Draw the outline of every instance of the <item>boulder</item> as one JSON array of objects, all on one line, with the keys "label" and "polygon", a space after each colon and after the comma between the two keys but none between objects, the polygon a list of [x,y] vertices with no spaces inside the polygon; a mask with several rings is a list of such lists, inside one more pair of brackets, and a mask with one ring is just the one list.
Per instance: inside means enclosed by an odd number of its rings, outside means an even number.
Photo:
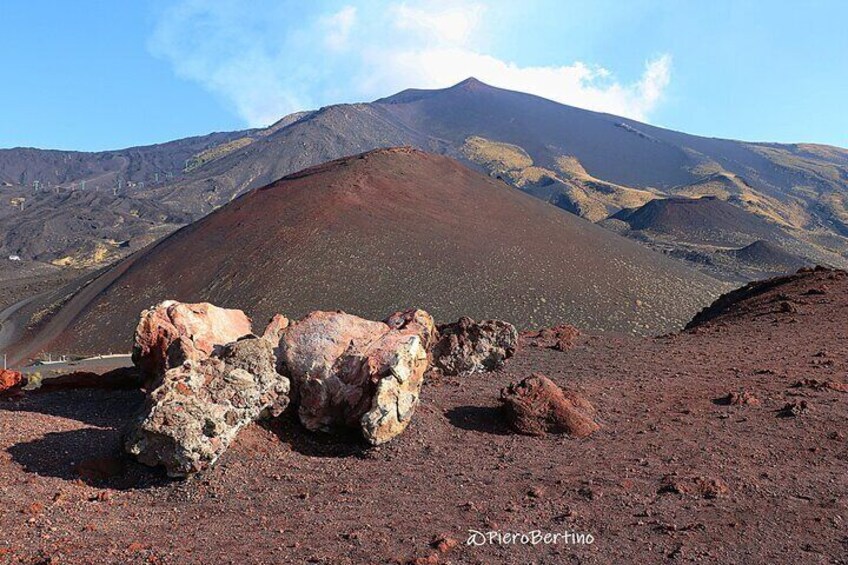
[{"label": "boulder", "polygon": [[586,437],[601,428],[594,420],[595,410],[589,402],[576,393],[563,390],[547,377],[540,374],[535,374],[517,383],[512,384],[502,390],[500,397],[508,422],[515,431],[522,434],[539,436],[548,433],[563,433],[576,437]]},{"label": "boulder", "polygon": [[141,317],[135,332],[132,358],[134,363],[149,381],[155,381],[169,369],[181,366],[186,361],[199,361],[209,356],[217,346],[222,346],[251,333],[251,321],[241,310],[220,308],[208,303],[191,304],[168,300],[142,312]]},{"label": "boulder", "polygon": [[544,328],[539,330],[522,332],[520,335],[520,341],[523,346],[545,348],[552,349],[558,351],[566,351],[574,347],[576,339],[580,336],[580,332],[576,327],[569,325],[560,325],[549,328]]},{"label": "boulder", "polygon": [[4,369],[0,371],[0,395],[11,395],[19,391],[25,384],[23,376],[21,372]]},{"label": "boulder", "polygon": [[512,324],[498,320],[485,320],[478,323],[467,317],[462,317],[456,323],[438,326],[439,339],[432,348],[433,365],[446,375],[454,375],[494,370],[501,366],[503,362],[515,353],[518,343],[518,332]]},{"label": "boulder", "polygon": [[391,316],[388,323],[371,321],[341,312],[314,312],[290,327],[283,335],[279,346],[280,370],[291,376],[299,401],[298,415],[302,424],[309,430],[329,432],[340,426],[359,430],[365,439],[374,446],[385,443],[399,434],[407,427],[417,405],[424,373],[428,367],[426,343],[432,339],[434,324],[431,317],[425,311],[411,311]]},{"label": "boulder", "polygon": [[280,415],[289,403],[290,380],[276,372],[273,345],[263,338],[250,337],[225,345],[209,357],[198,361],[190,359],[180,366],[166,371],[158,387],[149,394],[141,413],[126,439],[125,449],[142,463],[150,466],[163,465],[171,477],[183,477],[210,467],[229,446],[241,428],[261,417]]},{"label": "boulder", "polygon": [[290,325],[279,343],[278,356],[281,372],[288,375],[296,387],[309,377],[325,380],[332,376],[334,362],[350,347],[359,350],[380,337],[391,329],[384,323],[367,320],[342,312],[313,311],[301,320]]}]

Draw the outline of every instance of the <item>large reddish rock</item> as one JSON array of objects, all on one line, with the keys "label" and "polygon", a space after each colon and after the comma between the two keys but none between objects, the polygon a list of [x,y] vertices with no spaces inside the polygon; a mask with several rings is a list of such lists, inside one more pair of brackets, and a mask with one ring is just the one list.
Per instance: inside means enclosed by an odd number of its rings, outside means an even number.
[{"label": "large reddish rock", "polygon": [[193,304],[167,300],[143,312],[135,332],[132,358],[134,363],[149,380],[156,380],[169,369],[177,367],[190,360],[199,361],[211,355],[216,348],[252,333],[251,320],[240,310],[221,308],[208,303]]},{"label": "large reddish rock", "polygon": [[163,465],[171,477],[182,477],[208,468],[221,456],[244,426],[264,416],[274,417],[282,413],[289,403],[290,381],[276,371],[273,347],[265,338],[250,337],[224,346],[203,360],[191,360],[165,373],[158,387],[151,391],[140,414],[126,439],[125,449],[142,463],[151,466]]},{"label": "large reddish rock", "polygon": [[540,374],[535,374],[517,383],[513,383],[501,391],[500,399],[511,427],[519,433],[529,435],[544,435],[548,433],[563,433],[576,437],[586,437],[601,428],[593,419],[596,410],[589,402],[576,393],[563,390],[547,377]]},{"label": "large reddish rock", "polygon": [[0,395],[9,395],[19,390],[24,384],[24,379],[22,373],[16,371],[3,369],[4,370],[0,370]]},{"label": "large reddish rock", "polygon": [[391,329],[384,323],[364,319],[342,312],[315,311],[288,327],[279,343],[278,358],[282,372],[290,377],[296,386],[312,377],[325,380],[331,376],[335,362],[350,346],[359,351]]},{"label": "large reddish rock", "polygon": [[318,311],[293,324],[283,335],[279,347],[280,370],[291,377],[299,400],[298,416],[302,424],[309,430],[329,432],[339,427],[357,428],[370,444],[379,445],[402,433],[409,423],[417,405],[424,374],[428,367],[427,343],[432,340],[434,324],[431,317],[425,311],[411,311],[390,316],[389,323],[369,321],[343,312],[326,312]]},{"label": "large reddish rock", "polygon": [[439,337],[432,349],[433,365],[446,375],[454,375],[494,370],[501,366],[505,360],[514,355],[518,344],[518,332],[512,324],[499,320],[485,320],[478,323],[467,317],[462,317],[455,323],[438,326]]}]

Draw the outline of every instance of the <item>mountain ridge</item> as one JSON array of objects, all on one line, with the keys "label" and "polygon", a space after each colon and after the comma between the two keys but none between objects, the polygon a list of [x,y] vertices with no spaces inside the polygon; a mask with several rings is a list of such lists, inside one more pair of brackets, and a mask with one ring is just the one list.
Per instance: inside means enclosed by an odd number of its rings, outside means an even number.
[{"label": "mountain ridge", "polygon": [[[848,152],[839,148],[812,144],[760,144],[690,135],[611,115],[568,106],[533,95],[491,87],[473,78],[451,87],[433,90],[411,89],[368,103],[334,105],[285,117],[267,129],[233,132],[195,151],[182,163],[186,168],[169,178],[137,176],[154,170],[146,163],[123,192],[116,190],[114,175],[88,180],[86,187],[103,193],[103,210],[90,212],[97,216],[127,198],[147,202],[157,210],[144,221],[123,214],[120,225],[127,228],[111,238],[120,242],[137,238],[146,229],[170,232],[180,224],[164,222],[165,217],[194,221],[239,195],[314,164],[381,147],[409,145],[459,159],[467,165],[497,176],[500,165],[477,161],[464,150],[469,138],[481,139],[492,146],[511,144],[527,154],[533,164],[504,178],[514,186],[593,221],[600,221],[626,207],[649,199],[682,196],[716,196],[764,218],[784,225],[797,253],[811,260],[846,267],[848,252]],[[50,262],[68,257],[85,264],[86,256],[77,257],[79,245],[40,230],[45,216],[46,196],[19,187],[5,187],[11,198],[24,198],[27,202],[0,212],[0,221],[10,227],[1,251]],[[78,238],[89,238],[83,249],[107,246],[102,265],[126,253],[120,248],[100,240],[97,229],[86,230],[82,222]],[[44,249],[37,254],[31,249],[34,240]],[[137,249],[150,237],[128,247]],[[7,177],[0,163],[0,182]],[[70,209],[67,214],[81,214],[79,209]]]}]

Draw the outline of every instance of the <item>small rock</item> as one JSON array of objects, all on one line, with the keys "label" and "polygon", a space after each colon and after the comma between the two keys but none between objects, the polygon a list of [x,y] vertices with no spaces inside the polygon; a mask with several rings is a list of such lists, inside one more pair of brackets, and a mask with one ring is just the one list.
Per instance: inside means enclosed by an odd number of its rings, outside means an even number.
[{"label": "small rock", "polygon": [[780,303],[779,308],[780,313],[797,313],[798,310],[796,306],[790,302],[785,300]]},{"label": "small rock", "polygon": [[535,486],[529,490],[527,494],[531,498],[542,498],[545,494],[547,490],[543,487],[539,486]]},{"label": "small rock", "polygon": [[568,325],[561,325],[534,331],[528,331],[520,333],[520,343],[524,346],[553,349],[557,351],[566,351],[573,348],[580,333],[574,326]]},{"label": "small rock", "polygon": [[727,485],[719,479],[700,477],[681,478],[669,475],[661,479],[661,486],[657,493],[673,493],[689,495],[710,499],[720,496],[729,492]]},{"label": "small rock", "polygon": [[544,375],[535,374],[517,383],[513,383],[501,391],[500,397],[510,426],[519,433],[530,435],[544,435],[548,433],[563,433],[576,437],[586,437],[601,428],[594,422],[595,408],[577,393],[564,391]]},{"label": "small rock", "polygon": [[455,375],[494,370],[500,367],[504,361],[514,355],[518,344],[518,332],[512,324],[498,320],[485,320],[478,323],[467,317],[462,317],[456,323],[438,326],[439,338],[432,350],[433,365],[446,375]]},{"label": "small rock", "polygon": [[741,391],[737,392],[732,392],[716,401],[719,404],[733,406],[739,406],[748,405],[757,406],[761,404],[760,400],[752,393],[747,391]]},{"label": "small rock", "polygon": [[0,395],[11,395],[20,390],[25,385],[22,373],[16,371],[3,369],[4,370],[0,370]]},{"label": "small rock", "polygon": [[828,286],[823,284],[818,287],[814,287],[809,289],[802,294],[809,295],[823,295],[827,294]]},{"label": "small rock", "polygon": [[827,389],[839,392],[848,392],[848,384],[835,382],[836,381],[814,379],[806,378],[808,379],[803,379],[793,384],[792,387],[797,388],[810,388],[814,390],[823,390]]},{"label": "small rock", "polygon": [[284,316],[280,314],[275,314],[271,319],[263,332],[262,337],[272,343],[274,347],[277,347],[283,334],[290,324],[290,321]]},{"label": "small rock", "polygon": [[459,545],[459,541],[446,534],[441,534],[434,537],[430,545],[441,553],[446,553],[453,549]]},{"label": "small rock", "polygon": [[778,416],[785,418],[793,418],[806,412],[809,410],[809,403],[805,400],[801,400],[799,401],[795,401],[788,403],[778,411]]}]

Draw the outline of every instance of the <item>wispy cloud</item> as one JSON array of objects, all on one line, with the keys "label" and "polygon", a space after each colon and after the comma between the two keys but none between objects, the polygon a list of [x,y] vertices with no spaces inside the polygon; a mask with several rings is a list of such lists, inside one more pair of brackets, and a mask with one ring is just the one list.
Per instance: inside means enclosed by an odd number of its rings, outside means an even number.
[{"label": "wispy cloud", "polygon": [[153,53],[171,62],[177,75],[197,82],[218,95],[251,126],[264,126],[291,112],[342,101],[369,100],[407,87],[432,88],[445,87],[472,76],[493,85],[532,93],[567,104],[647,120],[660,102],[671,77],[671,55],[665,54],[648,61],[640,80],[623,85],[608,68],[579,61],[568,65],[524,66],[485,52],[487,6],[484,2],[431,0],[412,3],[398,2],[369,3],[364,7],[346,6],[326,12],[298,13],[294,6],[275,2],[245,4],[232,0],[209,2],[185,0],[162,12],[149,45]]}]

